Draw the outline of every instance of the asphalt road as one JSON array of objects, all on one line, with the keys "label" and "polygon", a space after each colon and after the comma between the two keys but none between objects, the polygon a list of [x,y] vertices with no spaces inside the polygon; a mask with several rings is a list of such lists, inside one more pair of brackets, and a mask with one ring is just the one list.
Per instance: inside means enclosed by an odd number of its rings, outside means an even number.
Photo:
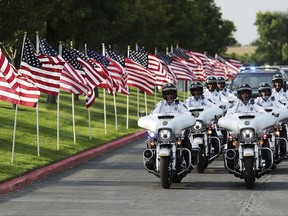
[{"label": "asphalt road", "polygon": [[275,170],[257,180],[254,189],[250,190],[246,189],[244,180],[227,173],[220,158],[213,162],[203,174],[193,171],[185,177],[181,183],[172,185],[170,189],[162,189],[158,178],[144,170],[142,162],[142,152],[145,145],[143,140],[130,143],[120,148],[96,157],[76,167],[68,169],[33,183],[21,189],[5,195],[0,198],[0,215],[18,216],[45,216],[50,215],[65,216],[130,215],[149,216],[191,215],[195,216],[211,215],[222,216],[245,215],[261,216],[265,215],[284,216],[288,215],[288,160],[283,161]]}]

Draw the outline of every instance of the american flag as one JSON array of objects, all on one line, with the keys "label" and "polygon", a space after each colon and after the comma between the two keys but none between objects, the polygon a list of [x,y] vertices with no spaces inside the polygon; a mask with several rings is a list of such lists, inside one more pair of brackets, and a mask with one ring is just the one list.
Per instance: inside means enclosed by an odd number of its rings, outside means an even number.
[{"label": "american flag", "polygon": [[55,57],[40,55],[36,55],[34,47],[30,40],[26,37],[24,44],[23,53],[23,57],[20,66],[19,72],[29,79],[33,81],[42,93],[55,95],[56,96],[58,95],[60,87],[60,76],[64,66],[64,62],[59,61]]},{"label": "american flag", "polygon": [[78,50],[74,49],[71,49],[71,53],[77,57],[77,60],[82,67],[83,71],[84,69],[86,80],[87,80],[89,85],[94,88],[98,86],[103,82],[105,81],[105,78],[102,76],[104,68],[100,66],[102,65],[97,64],[93,61],[91,61],[91,59],[83,53]]},{"label": "american flag", "polygon": [[100,84],[100,87],[107,89],[110,93],[114,93],[118,91],[119,86],[117,82],[115,81],[111,75],[110,71],[108,69],[109,62],[106,58],[106,57],[99,53],[95,51],[89,50],[87,50],[87,56],[91,58],[91,60],[94,60],[95,64],[96,64],[103,68],[102,73],[102,75],[105,79],[105,81]]},{"label": "american flag", "polygon": [[217,59],[213,57],[209,56],[208,57],[209,61],[211,65],[213,68],[213,75],[216,76],[221,76],[226,78],[226,72],[225,65],[224,65]]},{"label": "american flag", "polygon": [[61,77],[61,88],[65,91],[69,91],[76,94],[78,90],[79,94],[83,91],[86,96],[86,108],[88,108],[92,106],[96,98],[96,95],[94,91],[94,86],[89,86],[85,78],[86,77],[85,73],[82,68],[82,67],[77,60],[77,56],[72,53],[70,49],[63,47],[62,52],[62,56],[63,58],[72,69],[70,70],[76,71],[72,73],[76,73],[79,74],[84,81],[85,83],[80,82],[76,82],[73,78],[75,77],[73,76],[71,77],[70,73],[67,72],[69,71],[63,71]]},{"label": "american flag", "polygon": [[231,59],[227,57],[221,56],[217,56],[217,58],[220,62],[226,66],[226,76],[230,78],[231,79],[233,79],[237,73],[238,73],[240,68],[242,65],[243,64],[239,61],[234,59]]},{"label": "american flag", "polygon": [[170,74],[171,78],[179,80],[192,80],[194,76],[191,69],[185,64],[181,62],[178,58],[172,57],[172,55],[167,55],[161,52],[158,52],[157,55],[160,59],[164,61],[167,66],[170,70],[171,71]]},{"label": "american flag", "polygon": [[17,82],[15,73],[17,73],[16,69],[11,65],[10,64],[8,60],[2,52],[0,48],[0,71],[3,75],[13,90],[14,88],[16,91],[19,86],[19,83]]},{"label": "american flag", "polygon": [[[81,71],[81,65],[80,67],[80,71],[78,71],[71,65],[61,56],[47,43],[47,41],[41,38],[39,40],[39,50],[41,54],[55,57],[59,60],[64,62],[65,63],[64,65],[63,72],[67,74],[69,74],[74,81],[80,83],[87,84],[84,78],[81,74],[81,73],[83,74],[85,72]],[[66,48],[64,52],[63,50],[64,55],[66,55],[65,57],[69,59],[71,58],[66,50]],[[60,80],[60,85],[61,83],[61,78]],[[71,61],[73,61],[72,59]]]},{"label": "american flag", "polygon": [[193,71],[193,75],[196,76],[196,80],[202,81],[205,80],[205,69],[203,64],[202,63],[201,59],[195,56],[191,56],[191,54],[188,54],[186,49],[180,48],[176,48],[173,50],[172,57],[173,55],[175,56],[192,71]]},{"label": "american flag", "polygon": [[187,49],[186,53],[188,54],[190,59],[192,58],[193,59],[197,62],[198,62],[202,65],[204,72],[204,79],[209,76],[212,76],[213,74],[213,68],[209,61],[208,57],[205,54],[197,52],[189,51]]},{"label": "american flag", "polygon": [[40,92],[33,82],[32,82],[17,72],[17,71],[14,66],[10,64],[0,49],[0,71],[1,69],[0,78],[0,100],[1,100],[12,103],[29,107],[36,107],[37,104],[40,96]]},{"label": "american flag", "polygon": [[128,76],[127,77],[127,85],[129,86],[133,86],[140,89],[148,94],[153,94],[154,90],[155,82],[155,77],[153,73],[149,70],[145,68],[141,65],[135,62],[128,58],[123,57],[116,54],[112,51],[110,50],[106,50],[106,54],[111,58],[117,61],[124,67],[127,72]]},{"label": "american flag", "polygon": [[175,81],[172,75],[170,74],[172,73],[164,62],[158,57],[145,51],[144,49],[140,49],[140,52],[135,51],[131,50],[129,56],[132,60],[134,60],[138,63],[139,63],[145,67],[147,67],[149,70],[155,74],[155,85],[158,86],[162,86],[167,83],[171,83],[171,82],[175,83]]}]

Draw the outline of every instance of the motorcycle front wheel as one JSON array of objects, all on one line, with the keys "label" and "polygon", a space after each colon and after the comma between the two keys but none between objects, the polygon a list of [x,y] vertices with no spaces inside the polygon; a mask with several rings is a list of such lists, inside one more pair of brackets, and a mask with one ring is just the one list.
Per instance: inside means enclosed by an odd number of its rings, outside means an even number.
[{"label": "motorcycle front wheel", "polygon": [[206,157],[204,155],[204,150],[202,147],[199,153],[199,158],[197,166],[197,169],[198,173],[204,173],[205,169],[206,168],[207,168],[208,163],[206,161]]},{"label": "motorcycle front wheel", "polygon": [[161,186],[165,189],[169,189],[171,185],[171,180],[169,170],[169,166],[170,158],[168,157],[160,157],[160,176]]},{"label": "motorcycle front wheel", "polygon": [[254,185],[255,179],[255,173],[253,168],[254,166],[254,157],[244,157],[244,165],[245,169],[244,174],[244,179],[246,184],[246,188],[248,189],[252,189]]}]

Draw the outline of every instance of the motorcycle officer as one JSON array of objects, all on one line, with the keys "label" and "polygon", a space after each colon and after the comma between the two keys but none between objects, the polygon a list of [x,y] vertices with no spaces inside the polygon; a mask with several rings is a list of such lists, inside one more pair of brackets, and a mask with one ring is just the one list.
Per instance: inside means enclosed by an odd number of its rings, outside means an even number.
[{"label": "motorcycle officer", "polygon": [[227,110],[227,114],[230,114],[242,112],[257,112],[266,113],[265,109],[260,105],[255,103],[254,99],[252,97],[252,90],[251,86],[247,83],[243,83],[239,85],[237,91],[238,98],[239,100],[231,107]]},{"label": "motorcycle officer", "polygon": [[236,100],[237,98],[233,93],[231,90],[226,87],[226,81],[224,77],[222,76],[218,76],[217,79],[217,86],[219,90],[219,92],[223,94],[225,96],[229,98],[229,99]]},{"label": "motorcycle officer", "polygon": [[208,98],[215,103],[220,101],[224,102],[228,102],[228,100],[219,90],[217,86],[217,78],[214,76],[208,76],[205,81],[206,89],[204,91],[204,95],[207,99]]},{"label": "motorcycle officer", "polygon": [[273,85],[272,96],[273,96],[277,99],[283,101],[288,101],[288,94],[285,87],[286,82],[282,75],[280,74],[275,74],[274,76],[273,74],[272,81]]},{"label": "motorcycle officer", "polygon": [[205,98],[205,97],[203,94],[203,86],[201,82],[197,81],[193,81],[190,85],[190,90],[191,96],[187,98],[184,102],[184,104],[188,107],[205,106],[211,106],[215,104],[209,99]]},{"label": "motorcycle officer", "polygon": [[285,104],[279,100],[276,99],[275,96],[272,96],[272,89],[270,84],[266,82],[261,82],[263,83],[260,83],[258,88],[259,96],[255,99],[255,103],[264,107],[277,108],[284,108],[285,106]]},{"label": "motorcycle officer", "polygon": [[157,103],[152,113],[173,113],[190,114],[190,113],[185,104],[177,99],[178,95],[177,94],[177,86],[171,83],[166,83],[168,84],[164,84],[162,88],[162,95],[164,99]]},{"label": "motorcycle officer", "polygon": [[[168,83],[163,85],[162,90],[162,95],[164,99],[157,103],[153,111],[152,110],[152,114],[159,113],[177,113],[191,115],[188,109],[184,103],[178,100],[177,99],[178,95],[177,94],[177,86],[171,83]],[[191,144],[189,138],[188,139],[189,130],[184,131],[184,138],[182,141],[182,147],[187,148],[191,151]],[[186,164],[189,160],[189,157],[185,151],[184,153],[184,157],[186,161]],[[191,172],[192,168],[192,166],[190,170]]]}]

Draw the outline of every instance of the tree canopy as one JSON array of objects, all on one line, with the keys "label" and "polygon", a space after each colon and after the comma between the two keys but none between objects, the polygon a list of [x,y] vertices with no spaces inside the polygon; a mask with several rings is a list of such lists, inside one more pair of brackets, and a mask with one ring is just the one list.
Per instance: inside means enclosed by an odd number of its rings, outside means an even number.
[{"label": "tree canopy", "polygon": [[[236,43],[232,35],[235,30],[234,24],[230,21],[222,19],[220,9],[212,0],[123,0],[119,1],[115,0],[99,0],[95,1],[85,0],[0,0],[0,40],[3,44],[10,45],[17,41],[22,41],[24,31],[28,32],[28,36],[33,40],[36,31],[55,48],[61,40],[67,47],[73,40],[73,46],[79,49],[83,48],[85,43],[94,50],[101,49],[102,42],[110,46],[116,50],[125,51],[128,45],[138,44],[145,47],[147,51],[154,52],[155,48],[159,50],[164,50],[168,47],[178,45],[184,48],[201,52],[207,51],[212,54],[225,52],[226,47]],[[17,46],[21,46],[20,42]]]},{"label": "tree canopy", "polygon": [[288,63],[288,34],[287,36],[288,28],[288,13],[284,13],[274,12],[275,13],[267,12],[264,13],[260,12],[257,14],[257,18],[255,24],[258,30],[259,38],[255,43],[257,47],[254,57],[256,62],[260,64],[280,65]]}]

